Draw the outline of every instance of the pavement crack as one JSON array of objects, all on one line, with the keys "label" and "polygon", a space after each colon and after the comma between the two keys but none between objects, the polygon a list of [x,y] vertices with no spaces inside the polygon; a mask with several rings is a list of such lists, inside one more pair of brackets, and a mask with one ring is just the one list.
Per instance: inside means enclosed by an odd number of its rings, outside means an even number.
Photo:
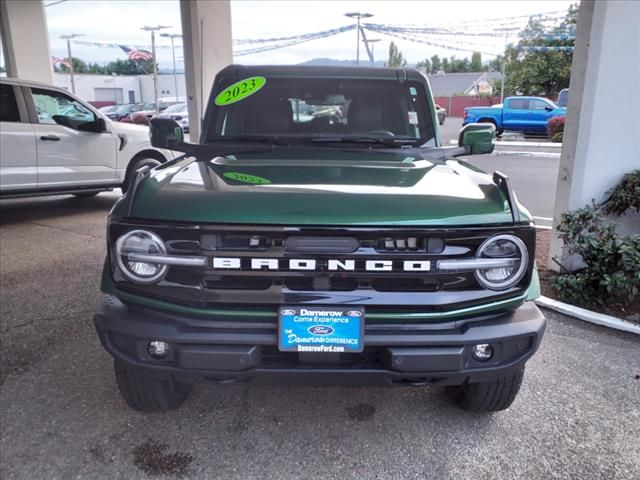
[{"label": "pavement crack", "polygon": [[104,237],[102,237],[70,229],[52,225],[50,225],[38,222],[31,221],[30,224],[43,227],[45,228],[49,228],[61,231],[78,235],[82,236],[86,236],[98,240],[104,240]]}]

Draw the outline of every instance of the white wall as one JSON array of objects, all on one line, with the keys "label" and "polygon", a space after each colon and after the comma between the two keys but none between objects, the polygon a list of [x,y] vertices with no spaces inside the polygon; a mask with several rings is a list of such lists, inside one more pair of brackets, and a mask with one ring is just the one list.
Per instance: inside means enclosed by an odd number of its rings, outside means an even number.
[{"label": "white wall", "polygon": [[[215,76],[219,70],[233,62],[231,20],[231,9],[229,0],[210,1],[206,0],[180,0],[183,46],[187,91],[187,100],[190,122],[190,137],[196,139],[200,136],[200,123],[208,102],[208,96]],[[199,39],[206,39],[202,43]]]},{"label": "white wall", "polygon": [[574,185],[569,196],[568,209],[575,209],[590,203],[594,198],[598,203],[606,198],[606,192],[617,184],[624,173],[640,167],[640,9],[640,2],[634,1],[595,2],[585,86],[580,113],[582,127],[578,135],[573,169]]},{"label": "white wall", "polygon": [[[97,101],[95,88],[113,88],[122,89],[123,103],[129,103],[129,90],[134,91],[135,102],[154,102],[153,75],[140,75],[122,76],[79,74],[74,74],[76,94],[87,101]],[[178,97],[186,97],[184,74],[178,74],[175,80],[172,74],[163,74],[158,76],[160,97],[175,97],[175,81],[177,79]],[[53,83],[71,91],[70,75],[65,73],[53,73]]]},{"label": "white wall", "polygon": [[[570,89],[570,94],[563,146],[560,163],[554,214],[554,226],[558,223],[561,213],[590,205],[593,199],[599,203],[607,198],[607,192],[619,183],[624,174],[640,167],[640,53],[640,2],[634,0],[598,1],[582,0],[580,7]],[[552,241],[551,256],[560,256],[563,246],[558,238]],[[633,221],[636,232],[640,232],[640,221],[626,218],[623,223]],[[625,225],[622,230],[628,233],[630,225]],[[553,269],[556,265],[550,261],[550,265]]]},{"label": "white wall", "polygon": [[2,37],[2,45],[6,66],[7,76],[48,83],[52,82],[52,69],[50,60],[48,32],[43,1],[2,0],[0,4],[0,33]]},{"label": "white wall", "polygon": [[[158,92],[159,98],[176,96],[176,80],[177,82],[177,96],[185,98],[186,96],[185,79],[184,74],[177,74],[174,80],[173,74],[162,74],[158,76]],[[154,102],[154,95],[153,76],[151,75],[139,76],[141,87],[142,102]]]}]

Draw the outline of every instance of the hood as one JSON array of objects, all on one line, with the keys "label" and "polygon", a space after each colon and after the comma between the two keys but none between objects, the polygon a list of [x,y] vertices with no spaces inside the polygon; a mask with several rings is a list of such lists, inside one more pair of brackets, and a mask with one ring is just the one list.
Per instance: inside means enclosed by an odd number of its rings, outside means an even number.
[{"label": "hood", "polygon": [[[198,161],[189,156],[158,167],[139,185],[130,216],[145,219],[202,223],[234,223],[243,224],[431,226],[509,224],[512,220],[507,200],[488,175],[463,161],[451,159],[430,160],[408,156],[401,150],[390,152],[363,149],[359,151],[314,150],[280,152],[276,149],[265,153]],[[123,200],[114,211],[115,215],[127,217]],[[529,219],[524,211],[522,219]]]}]

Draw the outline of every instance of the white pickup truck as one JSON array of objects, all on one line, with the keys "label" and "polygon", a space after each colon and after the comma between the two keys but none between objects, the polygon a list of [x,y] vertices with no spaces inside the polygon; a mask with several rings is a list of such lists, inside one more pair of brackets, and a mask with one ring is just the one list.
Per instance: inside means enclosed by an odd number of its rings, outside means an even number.
[{"label": "white pickup truck", "polygon": [[17,79],[3,78],[0,82],[0,198],[64,194],[88,197],[104,191],[120,187],[124,193],[140,167],[157,165],[173,158],[173,154],[169,151],[154,148],[150,145],[148,127],[144,126],[113,122],[93,107],[63,89],[45,84]]}]

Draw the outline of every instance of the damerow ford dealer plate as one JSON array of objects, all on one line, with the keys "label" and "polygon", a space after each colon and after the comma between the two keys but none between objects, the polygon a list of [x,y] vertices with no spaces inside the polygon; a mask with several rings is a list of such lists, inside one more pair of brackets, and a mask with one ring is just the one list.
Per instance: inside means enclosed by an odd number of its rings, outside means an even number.
[{"label": "damerow ford dealer plate", "polygon": [[364,335],[364,308],[347,306],[343,307],[329,307],[325,306],[311,307],[300,307],[282,306],[279,310],[279,350],[285,351],[329,353],[352,352],[361,352],[364,347],[363,343]]}]

